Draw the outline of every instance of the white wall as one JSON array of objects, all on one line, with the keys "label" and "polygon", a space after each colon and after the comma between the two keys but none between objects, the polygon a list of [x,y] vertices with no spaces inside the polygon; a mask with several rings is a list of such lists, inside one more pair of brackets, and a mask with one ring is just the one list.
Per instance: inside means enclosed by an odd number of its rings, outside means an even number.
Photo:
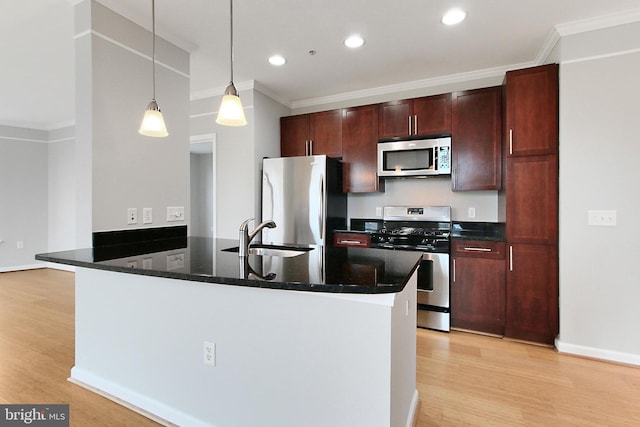
[{"label": "white wall", "polygon": [[[426,179],[387,179],[385,192],[381,193],[349,194],[348,199],[348,212],[349,218],[381,218],[376,213],[376,207],[409,205],[416,206],[452,206],[452,219],[459,221],[498,222],[497,204],[498,200],[497,191],[475,191],[451,192],[451,177],[431,177]],[[471,207],[475,208],[476,215],[473,219],[468,217],[468,211]]]},{"label": "white wall", "polygon": [[222,93],[218,96],[192,100],[191,105],[191,135],[198,135],[216,133],[215,170],[216,192],[216,238],[238,239],[238,230],[242,221],[249,218],[255,218],[258,222],[261,217],[261,161],[264,156],[279,157],[279,117],[288,114],[288,108],[255,90],[252,82],[248,85],[238,85],[248,124],[243,127],[228,127],[216,125],[215,120]]},{"label": "white wall", "polygon": [[[139,135],[137,131],[145,109],[152,96],[151,33],[92,0],[86,0],[76,6],[76,122],[78,150],[78,216],[89,215],[91,219],[91,231],[115,230],[185,224],[167,222],[166,208],[170,206],[185,207],[185,217],[189,219],[189,53],[159,38],[157,39],[156,98],[165,118],[169,133],[168,138],[152,138]],[[146,207],[153,208],[153,224],[142,225],[142,210]],[[127,208],[138,208],[138,224],[127,225]],[[87,224],[79,233],[78,240],[86,244],[89,228]]]},{"label": "white wall", "polygon": [[[640,311],[636,308],[640,297],[640,280],[636,272],[640,252],[637,243],[640,237],[637,226],[637,214],[640,210],[640,198],[636,187],[640,180],[640,148],[637,123],[640,116],[640,22],[564,37],[558,50],[561,57],[560,80],[560,334],[557,345],[560,351],[640,364]],[[597,227],[587,225],[587,210],[617,210],[617,227]]]},{"label": "white wall", "polygon": [[[38,265],[34,258],[35,254],[48,251],[47,227],[48,197],[47,191],[48,169],[48,149],[46,142],[49,132],[40,130],[0,126],[0,241],[0,272],[33,267]],[[21,241],[23,248],[17,247]]]}]

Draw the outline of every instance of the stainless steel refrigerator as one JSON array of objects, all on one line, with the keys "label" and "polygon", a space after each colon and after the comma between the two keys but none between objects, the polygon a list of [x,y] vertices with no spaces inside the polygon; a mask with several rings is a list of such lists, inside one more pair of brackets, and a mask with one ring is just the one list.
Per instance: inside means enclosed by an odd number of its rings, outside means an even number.
[{"label": "stainless steel refrigerator", "polygon": [[262,220],[273,220],[276,224],[276,228],[263,230],[263,242],[283,244],[304,244],[325,246],[331,243],[333,229],[346,229],[347,207],[347,196],[342,190],[342,162],[324,155],[275,158],[263,159],[262,206]]}]

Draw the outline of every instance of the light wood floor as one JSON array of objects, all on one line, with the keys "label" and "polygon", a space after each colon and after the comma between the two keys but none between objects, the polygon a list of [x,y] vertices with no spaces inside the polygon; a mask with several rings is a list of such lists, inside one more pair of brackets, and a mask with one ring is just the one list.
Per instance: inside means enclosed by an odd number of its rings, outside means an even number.
[{"label": "light wood floor", "polygon": [[[417,426],[611,426],[640,425],[640,368],[623,366],[558,354],[551,349],[460,332],[442,333],[417,329],[417,385],[421,402]],[[119,426],[154,426],[158,424],[136,413],[67,381],[74,359],[74,273],[43,269],[11,273],[0,273],[0,403],[70,403],[71,425],[80,427]]]}]

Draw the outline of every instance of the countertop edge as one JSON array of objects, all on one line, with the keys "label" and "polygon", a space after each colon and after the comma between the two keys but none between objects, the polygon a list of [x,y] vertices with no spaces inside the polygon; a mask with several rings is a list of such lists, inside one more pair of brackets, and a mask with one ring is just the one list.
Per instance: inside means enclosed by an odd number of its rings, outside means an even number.
[{"label": "countertop edge", "polygon": [[417,258],[415,264],[402,283],[388,286],[382,285],[375,286],[340,284],[312,284],[297,282],[274,282],[207,275],[153,270],[101,264],[50,256],[45,253],[36,255],[35,259],[41,261],[99,270],[147,276],[182,280],[196,282],[270,289],[327,293],[372,294],[385,294],[402,292],[411,277],[419,266],[420,258]]}]

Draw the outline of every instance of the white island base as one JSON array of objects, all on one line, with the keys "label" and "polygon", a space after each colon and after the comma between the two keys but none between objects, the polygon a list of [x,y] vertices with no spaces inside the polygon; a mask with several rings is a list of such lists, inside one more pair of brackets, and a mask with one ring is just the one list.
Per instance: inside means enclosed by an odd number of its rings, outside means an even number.
[{"label": "white island base", "polygon": [[[76,274],[76,324],[75,361],[70,380],[164,422],[183,426],[250,427],[408,427],[412,425],[418,401],[416,386],[416,277],[415,273],[401,293],[379,294],[349,294],[291,291],[206,283],[82,268],[78,268]],[[215,344],[214,365],[205,363],[205,342]]]}]

